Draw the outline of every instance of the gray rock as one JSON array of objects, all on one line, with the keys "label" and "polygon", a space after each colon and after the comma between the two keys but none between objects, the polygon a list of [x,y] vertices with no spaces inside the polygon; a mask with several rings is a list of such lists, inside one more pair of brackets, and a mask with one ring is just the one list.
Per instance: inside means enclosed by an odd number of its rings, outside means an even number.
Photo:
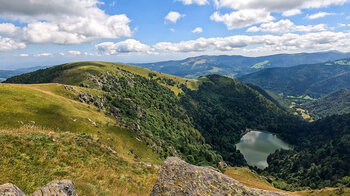
[{"label": "gray rock", "polygon": [[8,183],[6,184],[0,185],[0,196],[25,196],[25,194],[16,186],[12,184]]},{"label": "gray rock", "polygon": [[218,196],[225,195],[236,195],[259,196],[263,195],[276,196],[288,196],[288,194],[251,188],[246,187],[236,180],[229,177],[208,167],[200,167],[189,164],[176,157],[170,157],[164,162],[160,171],[159,177],[152,191],[151,196],[163,196],[172,195],[176,196],[189,195],[193,196],[212,195]]},{"label": "gray rock", "polygon": [[78,196],[75,191],[74,185],[72,181],[70,180],[57,180],[53,181],[44,187],[39,190],[38,190],[31,195],[33,196]]}]

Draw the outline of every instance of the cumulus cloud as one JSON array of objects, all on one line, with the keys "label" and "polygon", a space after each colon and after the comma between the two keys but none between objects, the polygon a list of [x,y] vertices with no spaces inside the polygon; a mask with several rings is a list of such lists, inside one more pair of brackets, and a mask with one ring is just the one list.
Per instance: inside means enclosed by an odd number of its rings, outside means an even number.
[{"label": "cumulus cloud", "polygon": [[260,52],[264,52],[268,51],[273,52],[296,52],[309,51],[332,50],[349,50],[347,44],[350,44],[350,33],[337,32],[323,31],[324,32],[319,32],[303,34],[296,34],[288,33],[280,36],[272,35],[245,36],[239,35],[229,37],[207,38],[200,38],[196,40],[185,41],[177,43],[163,42],[158,43],[153,46],[154,49],[161,52],[191,52],[214,51],[212,50],[221,51],[233,51],[239,49],[246,49],[250,47],[256,48],[252,50],[260,50]]},{"label": "cumulus cloud", "polygon": [[177,0],[175,1],[180,1],[185,5],[197,4],[200,5],[205,5],[209,3],[208,0]]},{"label": "cumulus cloud", "polygon": [[231,8],[236,10],[247,9],[265,9],[268,11],[278,12],[282,12],[295,9],[301,9],[318,8],[327,7],[331,5],[341,5],[345,3],[350,2],[350,0],[294,0],[290,1],[282,0],[263,0],[265,1],[259,0],[214,0],[215,3],[217,7],[226,7]]},{"label": "cumulus cloud", "polygon": [[19,49],[22,49],[26,47],[26,44],[22,42],[16,41],[10,38],[2,37],[0,35],[0,51],[7,51]]},{"label": "cumulus cloud", "polygon": [[115,43],[111,42],[105,42],[98,44],[95,46],[98,51],[103,54],[111,55],[125,53],[150,53],[151,51],[151,47],[140,42],[136,40],[132,39],[129,39],[124,41]]},{"label": "cumulus cloud", "polygon": [[29,43],[43,43],[66,44],[76,44],[106,38],[113,38],[130,37],[132,33],[129,26],[130,19],[125,14],[117,15],[108,15],[97,6],[102,3],[97,0],[26,0],[14,0],[10,1],[4,0],[0,0],[0,16],[12,20],[19,20],[27,24],[21,31],[22,39]]},{"label": "cumulus cloud", "polygon": [[11,35],[12,35],[16,32],[17,32],[19,28],[14,25],[10,23],[1,23],[0,26],[0,34]]},{"label": "cumulus cloud", "polygon": [[216,12],[212,15],[211,16],[211,20],[218,22],[222,22],[226,25],[228,29],[240,28],[250,26],[256,24],[267,22],[274,20],[274,17],[271,16],[269,12],[267,12],[263,9],[258,9],[254,10],[250,9],[246,9],[244,10],[240,10],[227,14],[221,15],[220,13]]},{"label": "cumulus cloud", "polygon": [[334,13],[320,12],[318,12],[318,13],[310,15],[307,16],[308,19],[315,19],[322,18],[329,15],[334,15]]},{"label": "cumulus cloud", "polygon": [[260,25],[259,27],[255,26],[252,27],[247,30],[247,32],[262,32],[279,33],[298,32],[305,32],[320,31],[324,31],[327,29],[326,25],[322,24],[316,25],[306,25],[308,26],[300,25],[296,25],[292,22],[289,20],[281,20],[277,22],[275,22],[265,23]]},{"label": "cumulus cloud", "polygon": [[195,28],[192,32],[193,33],[194,33],[198,34],[203,32],[203,29],[200,27]]},{"label": "cumulus cloud", "polygon": [[292,9],[290,10],[284,11],[282,15],[287,17],[297,15],[302,13],[300,9]]},{"label": "cumulus cloud", "polygon": [[169,12],[165,18],[166,22],[176,23],[179,19],[185,16],[186,15],[183,15],[177,12],[172,11],[170,12]]}]

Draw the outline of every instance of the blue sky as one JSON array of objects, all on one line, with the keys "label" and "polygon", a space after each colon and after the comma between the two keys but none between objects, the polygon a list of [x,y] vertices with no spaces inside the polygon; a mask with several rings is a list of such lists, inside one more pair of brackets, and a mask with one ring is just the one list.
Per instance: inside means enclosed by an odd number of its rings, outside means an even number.
[{"label": "blue sky", "polygon": [[119,62],[146,62],[185,58],[200,55],[217,55],[221,54],[255,56],[285,53],[312,52],[334,50],[345,52],[350,52],[350,4],[350,0],[295,0],[291,1],[279,0],[103,0],[0,0],[0,69],[12,69],[42,65],[50,65],[83,60],[99,60]]}]

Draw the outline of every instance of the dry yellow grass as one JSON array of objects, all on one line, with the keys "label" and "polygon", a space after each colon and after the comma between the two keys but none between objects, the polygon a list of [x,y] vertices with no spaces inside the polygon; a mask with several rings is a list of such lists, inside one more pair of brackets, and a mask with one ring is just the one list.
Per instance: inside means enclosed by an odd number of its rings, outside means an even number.
[{"label": "dry yellow grass", "polygon": [[267,190],[275,191],[286,192],[286,191],[281,190],[274,187],[269,183],[268,183],[264,177],[260,176],[256,173],[252,171],[248,168],[244,167],[230,167],[226,169],[225,174],[226,175],[233,178],[237,180],[246,186],[260,189]]},{"label": "dry yellow grass", "polygon": [[108,151],[105,145],[97,140],[84,134],[77,134],[66,132],[56,132],[52,130],[27,125],[20,128],[6,129],[0,129],[0,139],[3,143],[0,147],[0,153],[2,157],[0,161],[0,184],[10,182],[15,184],[20,188],[27,193],[32,193],[34,190],[55,179],[72,179],[75,184],[78,195],[148,195],[153,187],[157,178],[157,169],[153,168],[148,168],[137,162],[129,162]]}]

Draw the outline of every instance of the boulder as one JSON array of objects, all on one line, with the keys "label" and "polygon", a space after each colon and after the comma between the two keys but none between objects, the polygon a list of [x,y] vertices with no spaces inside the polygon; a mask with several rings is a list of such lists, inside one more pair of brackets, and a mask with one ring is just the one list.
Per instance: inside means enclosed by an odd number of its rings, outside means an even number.
[{"label": "boulder", "polygon": [[31,195],[33,196],[77,196],[77,194],[76,194],[73,182],[70,180],[55,180],[48,184],[44,187],[39,190],[38,190]]},{"label": "boulder", "polygon": [[25,194],[16,186],[12,184],[8,183],[6,184],[0,185],[0,196],[25,196]]},{"label": "boulder", "polygon": [[159,196],[172,195],[176,196],[189,195],[193,196],[212,195],[218,196],[223,195],[236,195],[259,196],[263,195],[276,196],[288,196],[288,194],[251,188],[246,187],[236,180],[229,177],[209,167],[200,167],[189,164],[176,157],[169,157],[163,164],[160,171],[159,177],[151,193],[151,196]]}]

